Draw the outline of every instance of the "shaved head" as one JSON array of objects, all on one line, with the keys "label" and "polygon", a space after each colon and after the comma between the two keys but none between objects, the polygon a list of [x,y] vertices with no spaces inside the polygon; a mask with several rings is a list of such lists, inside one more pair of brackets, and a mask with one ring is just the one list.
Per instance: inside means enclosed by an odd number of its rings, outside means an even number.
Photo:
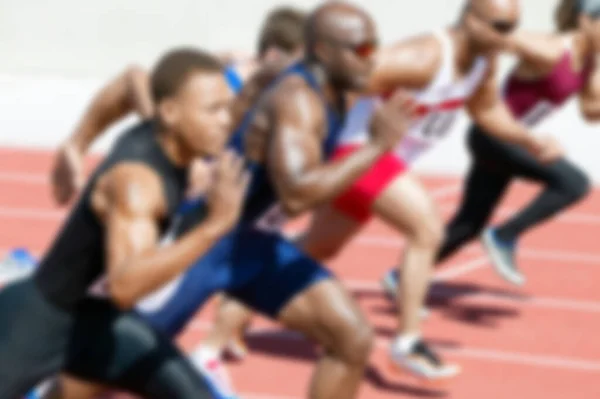
[{"label": "shaved head", "polygon": [[371,17],[362,9],[347,2],[333,1],[325,4],[315,9],[309,16],[306,26],[305,39],[309,46],[314,43],[323,40],[346,40],[359,41],[362,39],[361,34],[366,31],[374,31],[374,23]]},{"label": "shaved head", "polygon": [[363,9],[347,2],[339,1],[329,1],[315,9],[308,17],[305,30],[306,55],[307,59],[324,71],[333,85],[342,90],[359,90],[365,85],[372,70],[373,64],[372,55],[375,51],[377,46],[377,33],[375,23],[369,14]]},{"label": "shaved head", "polygon": [[520,4],[519,0],[467,0],[464,9],[460,25],[467,32],[471,48],[476,50],[479,54],[486,54],[490,55],[499,51],[506,47],[508,35],[518,27],[520,16]]},{"label": "shaved head", "polygon": [[483,17],[488,18],[510,19],[515,20],[519,18],[520,10],[519,0],[468,0],[468,7]]}]

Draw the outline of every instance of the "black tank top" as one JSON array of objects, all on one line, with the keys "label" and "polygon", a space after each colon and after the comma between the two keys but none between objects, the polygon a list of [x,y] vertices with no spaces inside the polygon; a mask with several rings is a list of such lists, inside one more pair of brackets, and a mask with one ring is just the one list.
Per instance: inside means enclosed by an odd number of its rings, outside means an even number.
[{"label": "black tank top", "polygon": [[78,202],[74,207],[49,251],[47,252],[34,276],[35,281],[38,287],[49,301],[62,308],[70,308],[86,295],[88,288],[105,271],[105,227],[101,224],[91,208],[90,197],[96,182],[103,173],[116,165],[126,162],[142,163],[154,170],[161,179],[168,206],[168,217],[161,221],[161,234],[166,229],[182,198],[187,184],[187,168],[179,168],[172,164],[158,143],[155,122],[148,121],[139,124],[128,130],[115,144],[111,152],[96,170],[89,181]]}]

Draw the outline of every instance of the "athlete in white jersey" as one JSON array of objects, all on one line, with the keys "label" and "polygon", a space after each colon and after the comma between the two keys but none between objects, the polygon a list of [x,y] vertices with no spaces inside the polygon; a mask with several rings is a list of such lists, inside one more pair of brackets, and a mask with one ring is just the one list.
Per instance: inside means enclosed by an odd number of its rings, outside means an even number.
[{"label": "athlete in white jersey", "polygon": [[[371,112],[377,101],[385,101],[386,94],[401,88],[412,91],[419,107],[422,117],[412,128],[408,136],[396,150],[384,156],[345,193],[324,209],[317,212],[307,233],[298,240],[305,250],[317,259],[325,260],[337,254],[351,238],[359,232],[371,215],[375,214],[407,237],[407,246],[403,255],[403,275],[398,304],[401,308],[398,335],[392,342],[391,355],[395,363],[421,377],[432,379],[448,377],[458,373],[458,367],[444,364],[420,338],[420,313],[429,284],[429,277],[443,233],[443,224],[432,199],[417,178],[408,169],[415,159],[447,133],[456,114],[465,105],[470,115],[492,135],[524,147],[542,160],[551,160],[559,155],[554,141],[533,137],[526,128],[513,118],[498,94],[495,78],[495,55],[505,47],[505,36],[513,30],[519,17],[518,0],[471,0],[466,3],[461,19],[457,25],[441,32],[422,35],[400,42],[381,53],[370,86],[371,92],[380,97],[362,97],[355,102],[347,118],[346,127],[334,157],[339,159],[355,151],[365,140]],[[226,320],[229,325],[233,324],[231,318],[223,314],[217,320]],[[222,333],[225,328],[216,328]],[[240,325],[247,320],[239,320]]]},{"label": "athlete in white jersey", "polygon": [[[426,151],[443,139],[450,130],[454,121],[462,110],[465,103],[480,86],[489,69],[489,58],[482,55],[476,57],[464,76],[457,72],[455,61],[455,47],[450,32],[446,30],[435,31],[433,35],[440,50],[440,63],[431,81],[424,89],[414,91],[413,95],[420,119],[415,122],[400,145],[395,149],[393,156],[397,157],[403,164],[410,164]],[[338,156],[351,152],[368,141],[368,130],[371,116],[379,102],[386,100],[379,96],[359,98],[349,112],[345,126],[341,134],[337,150]]]}]

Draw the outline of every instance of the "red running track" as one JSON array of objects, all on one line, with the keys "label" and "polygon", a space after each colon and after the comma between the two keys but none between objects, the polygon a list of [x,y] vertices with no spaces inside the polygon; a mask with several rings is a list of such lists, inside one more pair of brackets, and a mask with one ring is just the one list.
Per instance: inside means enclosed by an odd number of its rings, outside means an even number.
[{"label": "red running track", "polygon": [[[387,362],[387,346],[396,326],[394,309],[381,293],[378,282],[384,271],[398,260],[403,239],[379,222],[373,222],[330,266],[345,281],[374,326],[377,335],[376,344],[360,397],[366,399],[413,398],[504,399],[508,398],[583,399],[600,399],[600,289],[600,248],[597,237],[600,230],[600,191],[596,189],[586,201],[544,226],[526,235],[521,244],[518,261],[528,276],[528,282],[522,290],[508,286],[492,272],[478,244],[470,245],[437,271],[439,281],[432,289],[430,305],[434,312],[424,326],[425,336],[448,358],[461,364],[464,370],[461,376],[443,385],[432,387],[393,372]],[[0,198],[0,247],[26,246],[37,252],[45,250],[65,213],[54,206],[50,197],[47,174],[52,158],[47,152],[0,149],[0,182],[3,194]],[[230,366],[236,386],[245,399],[298,399],[304,397],[316,356],[314,347],[294,334],[282,330],[273,324],[260,319],[255,321],[248,337],[252,352],[247,360]],[[450,216],[460,196],[460,181],[452,178],[428,178],[423,179],[434,194],[444,217]],[[199,342],[211,322],[212,306],[206,306],[180,339],[186,349]],[[517,183],[503,202],[496,218],[501,219],[512,213],[536,191],[531,187]]]}]

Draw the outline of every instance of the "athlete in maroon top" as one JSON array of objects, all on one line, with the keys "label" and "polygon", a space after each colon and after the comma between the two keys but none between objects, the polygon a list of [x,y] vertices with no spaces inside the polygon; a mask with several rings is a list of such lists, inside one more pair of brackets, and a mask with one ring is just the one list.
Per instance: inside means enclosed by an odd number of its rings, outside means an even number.
[{"label": "athlete in maroon top", "polygon": [[[447,227],[446,238],[438,257],[440,262],[479,234],[495,269],[505,280],[517,285],[523,285],[526,279],[516,266],[514,258],[517,240],[522,233],[557,214],[581,199],[588,193],[590,184],[585,172],[565,158],[550,164],[542,164],[520,148],[503,142],[483,133],[479,127],[472,126],[468,135],[468,144],[473,161],[465,183],[464,195],[458,211]],[[563,0],[556,11],[557,34],[516,33],[512,41],[513,49],[519,56],[521,60],[507,80],[504,89],[505,100],[514,114],[527,124],[533,125],[537,124],[575,95],[579,96],[579,103],[583,116],[589,121],[600,119],[600,66],[593,57],[600,49],[600,0]],[[498,226],[485,228],[492,214],[510,183],[516,177],[541,183],[543,188],[537,197],[511,218]]]}]

